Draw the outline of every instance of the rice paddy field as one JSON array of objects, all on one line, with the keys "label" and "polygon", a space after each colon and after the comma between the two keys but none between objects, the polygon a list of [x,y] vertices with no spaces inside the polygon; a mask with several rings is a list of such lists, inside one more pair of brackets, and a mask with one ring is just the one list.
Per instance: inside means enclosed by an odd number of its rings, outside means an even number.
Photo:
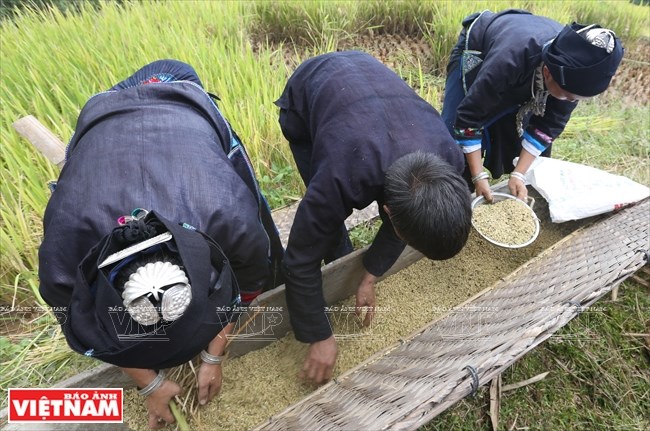
[{"label": "rice paddy field", "polygon": [[[369,52],[400,74],[417,92],[437,109],[441,109],[447,58],[466,15],[484,9],[522,8],[563,22],[597,22],[614,30],[625,43],[626,56],[607,93],[579,105],[561,138],[554,144],[554,157],[594,166],[650,186],[650,6],[624,1],[364,1],[187,1],[79,2],[73,7],[6,10],[12,2],[3,2],[0,30],[0,351],[0,407],[6,406],[6,390],[11,387],[45,387],[97,364],[69,350],[51,313],[38,295],[37,252],[42,236],[41,220],[49,193],[46,182],[57,178],[59,171],[13,130],[12,123],[25,115],[33,115],[65,143],[71,138],[79,111],[90,96],[111,86],[150,61],[172,57],[194,66],[208,91],[219,95],[221,110],[245,142],[264,191],[274,209],[297,201],[304,190],[277,122],[277,109],[274,104],[293,69],[307,57],[334,50],[357,49]],[[582,429],[641,430],[650,428],[650,344],[642,335],[650,332],[650,295],[646,277],[624,283],[618,302],[601,300],[601,312],[589,322],[577,319],[561,331],[560,337],[589,333],[589,340],[543,344],[503,374],[513,383],[549,370],[549,376],[541,382],[510,393],[502,402],[502,429]],[[274,385],[271,373],[254,407],[238,385],[250,367],[266,367],[295,375],[305,348],[290,337],[277,342],[270,357],[284,357],[278,366],[257,355],[225,367],[223,395],[191,419],[192,429],[245,429],[257,424],[255,419],[272,413],[271,394],[285,394],[282,403],[293,402],[314,389],[295,382],[284,392]],[[423,261],[383,283],[377,298],[389,305],[405,291],[416,295],[439,270],[449,279],[447,296],[431,299],[431,306],[450,306],[472,296],[453,280],[467,279],[467,261],[459,260],[448,268],[441,268]],[[475,397],[461,402],[423,429],[491,429],[484,390]],[[387,319],[382,325],[390,330],[363,349],[345,342],[340,345],[339,371],[363,360],[363,354],[378,350],[401,336]],[[511,271],[532,255],[492,255],[494,265],[507,261],[499,274],[485,275],[477,270],[480,286]],[[129,426],[142,429],[142,406],[134,400],[127,404]],[[414,314],[408,324],[418,327],[434,317]],[[372,229],[353,234],[361,245],[372,237]],[[248,418],[236,422],[219,411],[231,411]],[[542,237],[537,252],[560,237]],[[570,225],[557,230],[546,229],[554,235],[567,234]],[[464,254],[481,247],[477,238]]]}]

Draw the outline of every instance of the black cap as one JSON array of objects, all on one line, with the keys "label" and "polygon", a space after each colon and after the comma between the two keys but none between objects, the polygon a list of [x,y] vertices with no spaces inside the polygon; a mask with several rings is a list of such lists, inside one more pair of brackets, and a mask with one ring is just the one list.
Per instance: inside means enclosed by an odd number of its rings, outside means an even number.
[{"label": "black cap", "polygon": [[[543,62],[548,68],[553,78],[561,88],[571,93],[585,97],[591,97],[601,93],[606,90],[622,59],[624,51],[621,41],[610,32],[614,40],[614,46],[610,53],[606,48],[594,44],[586,38],[583,29],[587,30],[584,25],[574,23],[565,27],[554,40],[543,48],[542,55]],[[600,26],[590,26],[589,29],[598,29]]]},{"label": "black cap", "polygon": [[178,254],[191,285],[192,298],[184,314],[172,322],[164,322],[144,327],[136,322],[127,311],[119,290],[121,286],[113,286],[111,272],[120,262],[97,268],[110,256],[132,244],[124,244],[124,227],[116,228],[99,242],[86,256],[78,267],[76,281],[65,321],[62,325],[68,343],[72,349],[82,354],[122,367],[158,369],[176,366],[193,359],[226,325],[237,317],[234,308],[238,304],[239,291],[227,258],[217,243],[205,234],[169,221],[153,212],[149,212],[143,221],[146,226],[155,225],[158,233],[170,232],[173,239],[151,247],[164,247],[166,252]]}]

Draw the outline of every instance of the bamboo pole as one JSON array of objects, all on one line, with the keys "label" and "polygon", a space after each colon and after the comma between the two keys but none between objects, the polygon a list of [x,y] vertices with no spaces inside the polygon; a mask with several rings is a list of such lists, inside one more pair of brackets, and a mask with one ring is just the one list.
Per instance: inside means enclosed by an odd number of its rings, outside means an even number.
[{"label": "bamboo pole", "polygon": [[65,162],[65,150],[66,146],[63,142],[32,115],[28,116],[21,118],[13,123],[14,129],[22,136],[29,141],[50,161],[55,164],[61,169]]}]

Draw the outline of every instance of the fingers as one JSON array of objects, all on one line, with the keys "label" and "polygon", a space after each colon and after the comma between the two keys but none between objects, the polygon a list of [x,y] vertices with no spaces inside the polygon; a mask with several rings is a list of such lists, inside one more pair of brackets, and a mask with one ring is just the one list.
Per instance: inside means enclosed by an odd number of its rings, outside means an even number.
[{"label": "fingers", "polygon": [[304,371],[306,375],[308,380],[316,381],[315,380],[315,379],[318,373],[318,369],[319,367],[317,363],[308,358],[306,362],[303,367],[303,371]]},{"label": "fingers", "polygon": [[200,384],[199,382],[198,393],[199,401],[200,405],[204,405],[206,404],[208,400],[209,390],[209,383],[201,382]]},{"label": "fingers", "polygon": [[525,201],[527,197],[527,190],[526,186],[522,184],[518,184],[515,191],[513,195],[517,197],[517,198]]},{"label": "fingers", "polygon": [[162,410],[157,412],[149,413],[148,417],[149,419],[148,424],[150,429],[159,429],[164,427],[168,424],[171,424],[175,422],[175,420],[168,406],[166,410]]},{"label": "fingers", "polygon": [[205,405],[215,397],[219,393],[222,382],[222,374],[221,366],[215,364],[211,365],[203,363],[199,369],[198,384],[198,396],[200,405]]},{"label": "fingers", "polygon": [[365,311],[365,318],[363,318],[362,323],[363,326],[366,327],[370,326],[374,318],[375,310],[375,301],[374,296],[367,298],[362,302],[361,306],[357,306],[356,311],[358,317],[361,322],[361,317],[362,311]]},{"label": "fingers", "polygon": [[360,299],[359,296],[357,296],[355,306],[355,314],[357,317],[357,318],[361,319],[363,307],[363,300]]},{"label": "fingers", "polygon": [[199,400],[200,405],[205,405],[215,397],[220,391],[221,386],[220,382],[213,381],[209,384],[200,386],[199,389]]},{"label": "fingers", "polygon": [[326,371],[325,367],[317,367],[315,375],[315,378],[313,379],[316,384],[324,383],[326,381],[325,379]]},{"label": "fingers", "polygon": [[215,396],[219,394],[221,387],[221,381],[217,381],[215,380],[210,386],[209,396],[208,401],[212,400]]},{"label": "fingers", "polygon": [[161,413],[160,411],[160,416],[163,420],[163,426],[165,421],[170,424],[175,423],[175,419],[168,406],[167,404],[166,407]]},{"label": "fingers", "polygon": [[[523,175],[521,173],[517,176],[511,176],[508,182],[508,187],[512,195],[521,200],[526,200],[528,195],[528,191],[525,182],[523,178],[519,178]],[[513,175],[515,174],[513,171]]]},{"label": "fingers", "polygon": [[487,202],[491,203],[493,201],[493,197],[491,191],[488,186],[486,191],[484,192],[484,196]]},{"label": "fingers", "polygon": [[[355,313],[357,317],[364,327],[369,326],[372,321],[374,317],[374,301],[365,300],[365,302],[356,304]],[[362,315],[365,310],[365,316]]]},{"label": "fingers", "polygon": [[149,427],[152,429],[159,429],[167,424],[171,424],[175,422],[173,415],[169,407],[169,401],[176,395],[180,394],[181,391],[179,386],[174,382],[167,380],[166,379],[159,388],[147,397],[145,403],[147,407],[149,421]]},{"label": "fingers", "polygon": [[489,204],[490,203],[491,203],[493,199],[490,187],[489,186],[489,182],[486,180],[482,180],[477,182],[475,186],[476,188],[476,196],[483,196]]},{"label": "fingers", "polygon": [[334,365],[336,361],[337,351],[336,342],[333,336],[329,338],[319,342],[312,343],[303,364],[302,371],[299,375],[303,378],[317,384],[325,383],[332,378]]},{"label": "fingers", "polygon": [[320,370],[322,371],[317,377],[316,383],[319,384],[325,383],[331,380],[333,373],[333,366],[326,366],[328,367],[324,367]]},{"label": "fingers", "polygon": [[374,308],[375,310],[374,303],[373,304],[368,306],[366,312],[365,318],[363,322],[363,326],[366,327],[370,326],[371,323],[374,318]]},{"label": "fingers", "polygon": [[149,419],[148,424],[150,429],[159,429],[163,426],[164,426],[159,420],[158,416],[154,414],[149,414]]},{"label": "fingers", "polygon": [[527,190],[525,186],[521,181],[517,179],[511,178],[508,183],[508,187],[511,194],[521,200],[523,194],[523,199],[525,199],[527,195]]},{"label": "fingers", "polygon": [[301,376],[304,380],[305,376],[309,381],[311,381],[316,384],[321,384],[326,382],[330,380],[332,376],[333,372],[333,366],[329,366],[325,364],[314,362],[316,361],[309,361],[309,363],[306,362],[301,373]]},{"label": "fingers", "polygon": [[[363,278],[357,290],[356,297],[356,301],[355,314],[363,326],[369,326],[371,323],[374,317],[376,299],[375,290],[375,284],[376,277],[369,275]],[[365,310],[365,316],[362,321],[362,315]]]},{"label": "fingers", "polygon": [[524,185],[522,185],[519,190],[518,197],[520,199],[526,201],[528,195],[528,191],[526,186]]}]

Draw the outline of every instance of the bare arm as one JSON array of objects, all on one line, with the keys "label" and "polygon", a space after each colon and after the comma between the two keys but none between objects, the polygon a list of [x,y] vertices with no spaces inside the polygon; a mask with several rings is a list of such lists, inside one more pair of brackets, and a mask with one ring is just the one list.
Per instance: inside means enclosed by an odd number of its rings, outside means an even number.
[{"label": "bare arm", "polygon": [[[222,364],[211,364],[203,362],[199,370],[197,379],[198,381],[198,389],[199,401],[201,405],[205,405],[215,397],[220,392],[222,383]],[[231,334],[234,327],[234,323],[230,323],[210,342],[206,350],[210,354],[214,356],[224,356],[226,346],[228,341],[227,336]]]},{"label": "bare arm", "polygon": [[[181,390],[180,386],[174,382],[169,380],[164,380],[159,387],[146,397],[145,403],[148,413],[150,429],[156,429],[165,425],[165,422],[170,424],[176,422],[169,408],[169,403],[173,397],[180,394]],[[147,369],[127,368],[121,368],[123,372],[129,376],[136,384],[139,388],[144,388],[152,382],[156,378],[157,374],[154,370]]]}]

